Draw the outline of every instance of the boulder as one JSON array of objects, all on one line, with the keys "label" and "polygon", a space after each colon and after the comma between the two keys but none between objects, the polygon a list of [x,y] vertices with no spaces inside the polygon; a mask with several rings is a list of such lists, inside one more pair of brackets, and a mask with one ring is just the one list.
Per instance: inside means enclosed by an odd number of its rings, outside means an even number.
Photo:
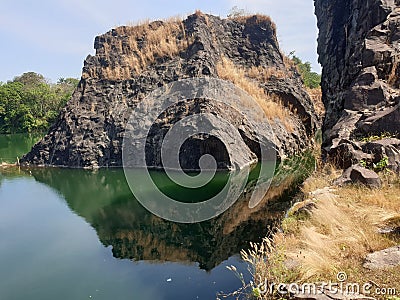
[{"label": "boulder", "polygon": [[400,236],[400,227],[387,227],[389,226],[381,228],[378,231],[378,233],[383,234],[396,236]]},{"label": "boulder", "polygon": [[388,218],[381,223],[383,223],[378,230],[379,233],[382,234],[390,235],[398,237],[400,236],[400,215],[396,215]]},{"label": "boulder", "polygon": [[340,178],[335,180],[334,184],[338,185],[342,185],[350,183],[358,184],[362,184],[368,187],[373,188],[381,188],[382,183],[377,173],[373,171],[358,165],[353,165],[344,171]]},{"label": "boulder", "polygon": [[396,246],[390,248],[379,251],[369,254],[366,258],[363,266],[368,269],[373,270],[378,270],[396,267],[400,267],[400,246]]},{"label": "boulder", "polygon": [[334,141],[337,145],[329,149],[329,161],[335,165],[341,168],[345,169],[350,167],[354,164],[356,164],[362,160],[367,159],[371,159],[371,155],[362,151],[360,147],[355,143],[345,139],[341,139],[338,141]]},{"label": "boulder", "polygon": [[361,119],[357,126],[356,134],[365,136],[372,135],[378,135],[384,133],[390,133],[396,136],[399,134],[400,124],[400,104],[396,104],[398,105],[385,107],[369,115],[365,119]]}]

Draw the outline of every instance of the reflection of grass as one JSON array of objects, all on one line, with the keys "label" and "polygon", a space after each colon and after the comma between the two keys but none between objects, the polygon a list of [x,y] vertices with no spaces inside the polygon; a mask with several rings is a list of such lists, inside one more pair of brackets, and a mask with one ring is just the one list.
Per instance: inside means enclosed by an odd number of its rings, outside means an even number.
[{"label": "reflection of grass", "polygon": [[[313,153],[309,151],[303,152],[303,154],[291,157],[281,162],[277,162],[274,174],[273,183],[277,185],[286,178],[290,175],[296,175],[301,182],[306,178],[311,175],[314,170],[316,161]],[[258,178],[261,166],[259,162],[251,172],[249,176],[249,182],[251,182]],[[269,178],[263,179],[261,177],[260,181],[264,182],[270,179]],[[272,164],[269,162],[263,162],[263,164]]]},{"label": "reflection of grass", "polygon": [[[227,183],[229,176],[229,171],[217,171],[213,179],[206,185],[199,188],[186,188],[174,182],[162,171],[149,171],[152,179],[159,189],[166,195],[178,201],[194,203],[204,201],[213,197],[219,193]],[[308,177],[314,168],[315,160],[311,152],[306,152],[304,154],[287,159],[275,168],[275,174],[272,180],[272,186],[277,187],[282,186],[281,192],[283,193],[288,190],[292,190]],[[254,188],[256,184],[266,183],[272,179],[268,177],[266,178],[260,177],[261,162],[254,166],[250,172],[246,186],[246,190],[250,191]],[[262,163],[267,168],[273,167],[275,164],[267,161]]]}]

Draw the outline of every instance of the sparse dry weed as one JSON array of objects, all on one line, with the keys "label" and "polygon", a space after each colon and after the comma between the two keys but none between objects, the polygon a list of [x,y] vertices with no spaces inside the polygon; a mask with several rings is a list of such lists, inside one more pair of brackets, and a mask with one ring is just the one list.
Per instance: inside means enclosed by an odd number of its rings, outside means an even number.
[{"label": "sparse dry weed", "polygon": [[[112,37],[105,35],[106,40],[101,42],[100,47],[96,50],[96,54],[108,62],[108,66],[104,68],[98,68],[89,71],[88,77],[103,78],[111,80],[125,80],[130,78],[134,75],[139,74],[158,59],[163,58],[172,58],[188,47],[192,40],[191,38],[186,36],[185,29],[182,20],[177,17],[174,17],[167,20],[151,22],[147,20],[139,23],[134,26],[121,26],[114,29],[115,33]],[[117,61],[111,53],[121,53],[121,61]]]},{"label": "sparse dry weed", "polygon": [[276,25],[272,20],[270,16],[261,14],[245,14],[241,15],[236,15],[228,18],[230,19],[237,22],[245,24],[252,24],[269,23],[274,32],[275,35],[276,33]]},{"label": "sparse dry weed", "polygon": [[267,94],[257,81],[251,80],[251,76],[249,76],[249,72],[252,74],[253,78],[259,69],[255,69],[255,68],[248,70],[244,68],[236,66],[232,61],[225,57],[222,57],[220,62],[217,66],[217,73],[220,78],[230,81],[245,91],[255,99],[260,107],[262,108],[266,116],[273,122],[277,117],[286,128],[290,132],[294,130],[290,121],[290,113],[288,109],[284,107],[281,101],[277,95],[271,95]]},{"label": "sparse dry weed", "polygon": [[[373,274],[362,266],[365,258],[369,253],[393,246],[398,242],[389,236],[379,233],[378,229],[387,226],[400,226],[400,184],[398,176],[391,176],[384,179],[385,183],[381,189],[370,189],[366,187],[352,185],[327,188],[338,173],[329,165],[306,181],[303,187],[303,192],[306,196],[305,204],[296,206],[295,210],[289,212],[288,216],[283,222],[282,227],[284,231],[276,233],[273,238],[273,242],[264,255],[258,254],[249,259],[248,254],[243,256],[245,260],[249,261],[253,264],[255,269],[254,280],[261,281],[271,277],[271,270],[278,269],[288,273],[282,278],[291,278],[292,282],[306,282],[335,281],[338,271],[346,272],[352,281],[362,284],[371,280],[381,286],[391,286],[395,288],[400,288],[400,268],[396,268],[387,272]],[[296,267],[286,269],[282,268],[282,262],[275,262],[269,257],[284,257],[286,262],[292,262]],[[312,202],[311,213],[306,214],[296,213]],[[263,263],[268,259],[270,264]]]},{"label": "sparse dry weed", "polygon": [[311,98],[316,112],[319,116],[323,116],[325,113],[325,109],[324,105],[322,101],[322,93],[321,88],[316,88],[310,89],[312,88],[306,88],[307,93],[308,93]]}]

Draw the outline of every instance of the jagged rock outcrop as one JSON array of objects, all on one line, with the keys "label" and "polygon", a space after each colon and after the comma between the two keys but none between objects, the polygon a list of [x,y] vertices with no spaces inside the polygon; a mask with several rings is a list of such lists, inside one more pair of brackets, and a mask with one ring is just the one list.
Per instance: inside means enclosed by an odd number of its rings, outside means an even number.
[{"label": "jagged rock outcrop", "polygon": [[[271,121],[273,132],[265,132],[265,137],[271,140],[279,158],[301,152],[311,144],[317,121],[310,98],[303,88],[301,80],[293,66],[285,66],[284,58],[279,49],[274,25],[267,16],[256,16],[225,19],[196,12],[185,20],[158,21],[133,27],[124,26],[114,29],[95,39],[96,55],[88,56],[84,64],[82,78],[71,99],[45,137],[21,160],[21,164],[50,165],[77,167],[105,167],[122,165],[121,151],[125,128],[131,111],[152,91],[180,79],[199,77],[204,78],[221,78],[229,80],[243,88],[253,96],[261,98]],[[258,120],[249,120],[239,109],[234,109],[198,99],[190,99],[191,103],[185,103],[172,107],[165,118],[159,117],[156,127],[166,128],[190,114],[211,111],[220,118],[228,117],[243,138],[243,144],[237,153],[245,154],[248,162],[257,157],[257,142],[251,128]],[[198,149],[198,151],[183,151],[187,162],[198,161],[198,157],[211,149],[216,153],[225,151],[209,136],[199,135],[187,142],[188,149]],[[166,131],[161,129],[149,139],[149,143],[156,150]],[[233,164],[224,155],[220,155],[219,167],[226,168]],[[159,160],[155,154],[149,158],[149,166],[160,166]],[[196,164],[188,164],[187,168],[195,168]]]},{"label": "jagged rock outcrop", "polygon": [[387,137],[399,137],[400,131],[400,20],[400,0],[315,0],[315,11],[317,16],[319,29],[318,46],[319,60],[323,68],[322,75],[322,90],[326,113],[323,128],[323,149],[329,161],[345,169],[360,161],[371,165],[379,163],[385,155],[390,161],[389,167],[394,171],[399,172],[399,167],[396,161],[400,154],[398,139],[386,139],[378,145],[369,143],[372,135],[376,139]]}]

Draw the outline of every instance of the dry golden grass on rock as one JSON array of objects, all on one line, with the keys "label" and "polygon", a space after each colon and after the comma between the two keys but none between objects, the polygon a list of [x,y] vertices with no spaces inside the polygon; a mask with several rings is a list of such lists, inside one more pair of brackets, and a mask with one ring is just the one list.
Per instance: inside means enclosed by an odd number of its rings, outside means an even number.
[{"label": "dry golden grass on rock", "polygon": [[276,34],[276,25],[272,20],[270,16],[261,14],[242,14],[238,15],[235,15],[228,18],[230,19],[237,22],[245,24],[255,24],[268,23],[270,24],[272,29],[273,29],[274,35]]},{"label": "dry golden grass on rock", "polygon": [[[242,89],[255,99],[258,104],[263,110],[268,119],[274,121],[277,117],[289,132],[293,131],[292,125],[290,122],[290,111],[284,107],[278,96],[267,94],[264,89],[259,86],[259,83],[251,78],[256,78],[264,76],[261,68],[256,68],[246,69],[235,65],[232,61],[225,57],[222,57],[220,63],[216,66],[218,75],[220,78],[231,82]],[[267,73],[266,69],[264,73]]]},{"label": "dry golden grass on rock", "polygon": [[290,70],[295,69],[297,72],[297,68],[293,60],[289,57],[283,53],[282,52],[283,60],[284,64],[287,70]]},{"label": "dry golden grass on rock", "polygon": [[[105,68],[98,68],[94,70],[90,70],[86,77],[99,78],[103,78],[111,80],[125,80],[130,78],[134,75],[140,74],[148,66],[154,63],[159,58],[167,57],[171,58],[177,55],[188,47],[193,39],[186,36],[184,25],[181,19],[175,17],[164,21],[151,22],[147,21],[141,23],[134,26],[121,26],[114,29],[116,36],[109,36],[105,35],[106,40],[97,51],[96,55],[104,58],[109,62],[109,66]],[[120,60],[116,60],[112,53],[119,53]]]},{"label": "dry golden grass on rock", "polygon": [[256,67],[257,66],[253,66],[248,70],[247,71],[247,75],[248,77],[262,81],[267,81],[273,78],[283,79],[286,78],[291,75],[291,74],[276,67],[264,67],[260,66]]},{"label": "dry golden grass on rock", "polygon": [[[399,79],[398,76],[399,61],[400,57],[399,56],[395,57],[397,58],[393,64],[392,69],[389,75],[387,80],[388,84],[392,86],[396,86],[396,82],[398,84]],[[397,85],[397,89],[398,87]]]},{"label": "dry golden grass on rock", "polygon": [[[340,172],[335,170],[331,167],[325,167],[306,181],[303,188],[306,199],[289,212],[288,216],[282,223],[283,232],[279,232],[274,235],[273,241],[263,255],[259,253],[254,256],[254,251],[244,255],[245,259],[251,262],[256,271],[254,278],[255,282],[262,282],[266,279],[272,280],[283,279],[285,283],[324,282],[338,282],[336,277],[339,272],[345,272],[348,277],[347,282],[363,284],[371,280],[380,287],[388,287],[395,288],[400,292],[400,267],[382,271],[370,271],[363,267],[365,257],[370,253],[388,248],[396,245],[400,242],[398,238],[379,233],[378,229],[390,224],[394,226],[400,225],[400,179],[396,176],[383,175],[384,181],[383,187],[379,189],[372,189],[362,186],[349,185],[342,187],[329,187],[330,183]],[[301,209],[311,204],[310,213],[304,213]],[[277,269],[284,273],[278,278],[274,275]]]},{"label": "dry golden grass on rock", "polygon": [[316,113],[320,116],[324,116],[325,112],[325,108],[323,103],[322,100],[322,92],[320,87],[318,88],[306,88],[307,93],[308,93],[312,100]]}]

